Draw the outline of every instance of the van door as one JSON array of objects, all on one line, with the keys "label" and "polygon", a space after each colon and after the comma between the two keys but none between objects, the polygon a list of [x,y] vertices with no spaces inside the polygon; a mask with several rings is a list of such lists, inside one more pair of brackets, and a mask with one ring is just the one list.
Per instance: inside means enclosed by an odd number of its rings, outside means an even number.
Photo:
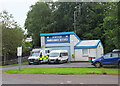
[{"label": "van door", "polygon": [[45,56],[48,56],[49,58],[50,50],[45,50]]},{"label": "van door", "polygon": [[65,61],[68,59],[68,53],[64,52],[66,53],[61,53],[61,57],[63,57],[61,59]]}]

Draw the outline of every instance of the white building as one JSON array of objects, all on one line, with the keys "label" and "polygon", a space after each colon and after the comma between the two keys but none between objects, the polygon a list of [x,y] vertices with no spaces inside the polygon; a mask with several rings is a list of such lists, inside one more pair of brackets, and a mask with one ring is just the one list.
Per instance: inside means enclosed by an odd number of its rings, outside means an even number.
[{"label": "white building", "polygon": [[102,56],[103,54],[103,46],[100,40],[83,40],[80,42],[76,45],[75,44],[74,50],[75,48],[75,61],[88,61],[88,57],[94,57],[98,58]]},{"label": "white building", "polygon": [[[40,34],[41,38],[41,47],[47,48],[51,48],[53,50],[67,50],[68,52],[69,57],[69,61],[88,61],[88,57],[95,57],[97,58],[103,55],[103,46],[100,40],[80,40],[80,38],[73,32],[63,32],[59,33],[44,33]],[[72,58],[72,54],[76,55],[75,56],[75,58]]]}]

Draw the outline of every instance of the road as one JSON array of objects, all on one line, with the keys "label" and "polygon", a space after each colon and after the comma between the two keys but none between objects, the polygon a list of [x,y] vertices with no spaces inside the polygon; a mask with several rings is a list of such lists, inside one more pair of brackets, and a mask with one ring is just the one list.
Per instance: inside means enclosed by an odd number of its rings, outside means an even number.
[{"label": "road", "polygon": [[3,76],[2,74],[3,78],[2,83],[5,84],[118,84],[118,76],[116,75],[52,75],[36,74],[7,74],[3,73]]},{"label": "road", "polygon": [[[118,84],[118,75],[91,75],[93,74],[89,75],[57,75],[47,74],[49,75],[45,74],[11,74],[3,73],[2,76],[2,83],[5,84]],[[67,63],[65,64],[51,64],[47,65],[49,64],[33,65],[22,65],[22,68],[34,68],[47,67],[51,68],[49,67],[93,67],[93,66],[89,64],[91,63]],[[15,67],[9,67],[3,68],[3,71],[11,69],[15,69],[19,67],[17,66],[13,66]]]},{"label": "road", "polygon": [[[78,68],[84,67],[82,68],[89,67],[95,67],[91,65],[91,63],[86,62],[82,63],[84,62],[79,63],[81,62],[77,63],[71,63],[57,64],[47,64],[33,65],[23,65],[20,67],[25,68],[59,68],[63,67],[61,68],[72,67],[78,67],[76,68],[80,67]],[[1,69],[3,70],[16,69],[18,68],[18,66],[14,66],[12,67],[7,67]]]}]

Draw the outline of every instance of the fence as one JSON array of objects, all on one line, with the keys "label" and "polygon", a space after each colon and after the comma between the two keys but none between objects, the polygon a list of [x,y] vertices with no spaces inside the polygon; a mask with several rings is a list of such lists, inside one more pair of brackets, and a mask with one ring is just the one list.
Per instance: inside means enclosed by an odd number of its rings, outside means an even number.
[{"label": "fence", "polygon": [[[1,57],[0,58],[2,58],[2,60],[0,60],[0,65],[9,65],[14,64],[18,64],[18,58],[9,60],[4,61],[4,57],[3,56]],[[24,57],[21,57],[21,62],[27,62],[28,60],[28,56]],[[7,64],[4,64],[5,63]]]}]

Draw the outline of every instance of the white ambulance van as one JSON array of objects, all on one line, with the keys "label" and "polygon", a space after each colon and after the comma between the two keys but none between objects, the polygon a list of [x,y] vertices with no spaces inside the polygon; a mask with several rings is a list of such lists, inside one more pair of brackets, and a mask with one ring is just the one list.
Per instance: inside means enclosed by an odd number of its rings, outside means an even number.
[{"label": "white ambulance van", "polygon": [[68,51],[66,50],[53,50],[50,52],[49,59],[48,63],[61,63],[68,62]]},{"label": "white ambulance van", "polygon": [[34,49],[33,49],[31,54],[28,58],[28,63],[29,65],[34,64],[47,63],[48,61],[49,56],[51,49],[47,48],[42,48],[44,49],[38,48]]}]

